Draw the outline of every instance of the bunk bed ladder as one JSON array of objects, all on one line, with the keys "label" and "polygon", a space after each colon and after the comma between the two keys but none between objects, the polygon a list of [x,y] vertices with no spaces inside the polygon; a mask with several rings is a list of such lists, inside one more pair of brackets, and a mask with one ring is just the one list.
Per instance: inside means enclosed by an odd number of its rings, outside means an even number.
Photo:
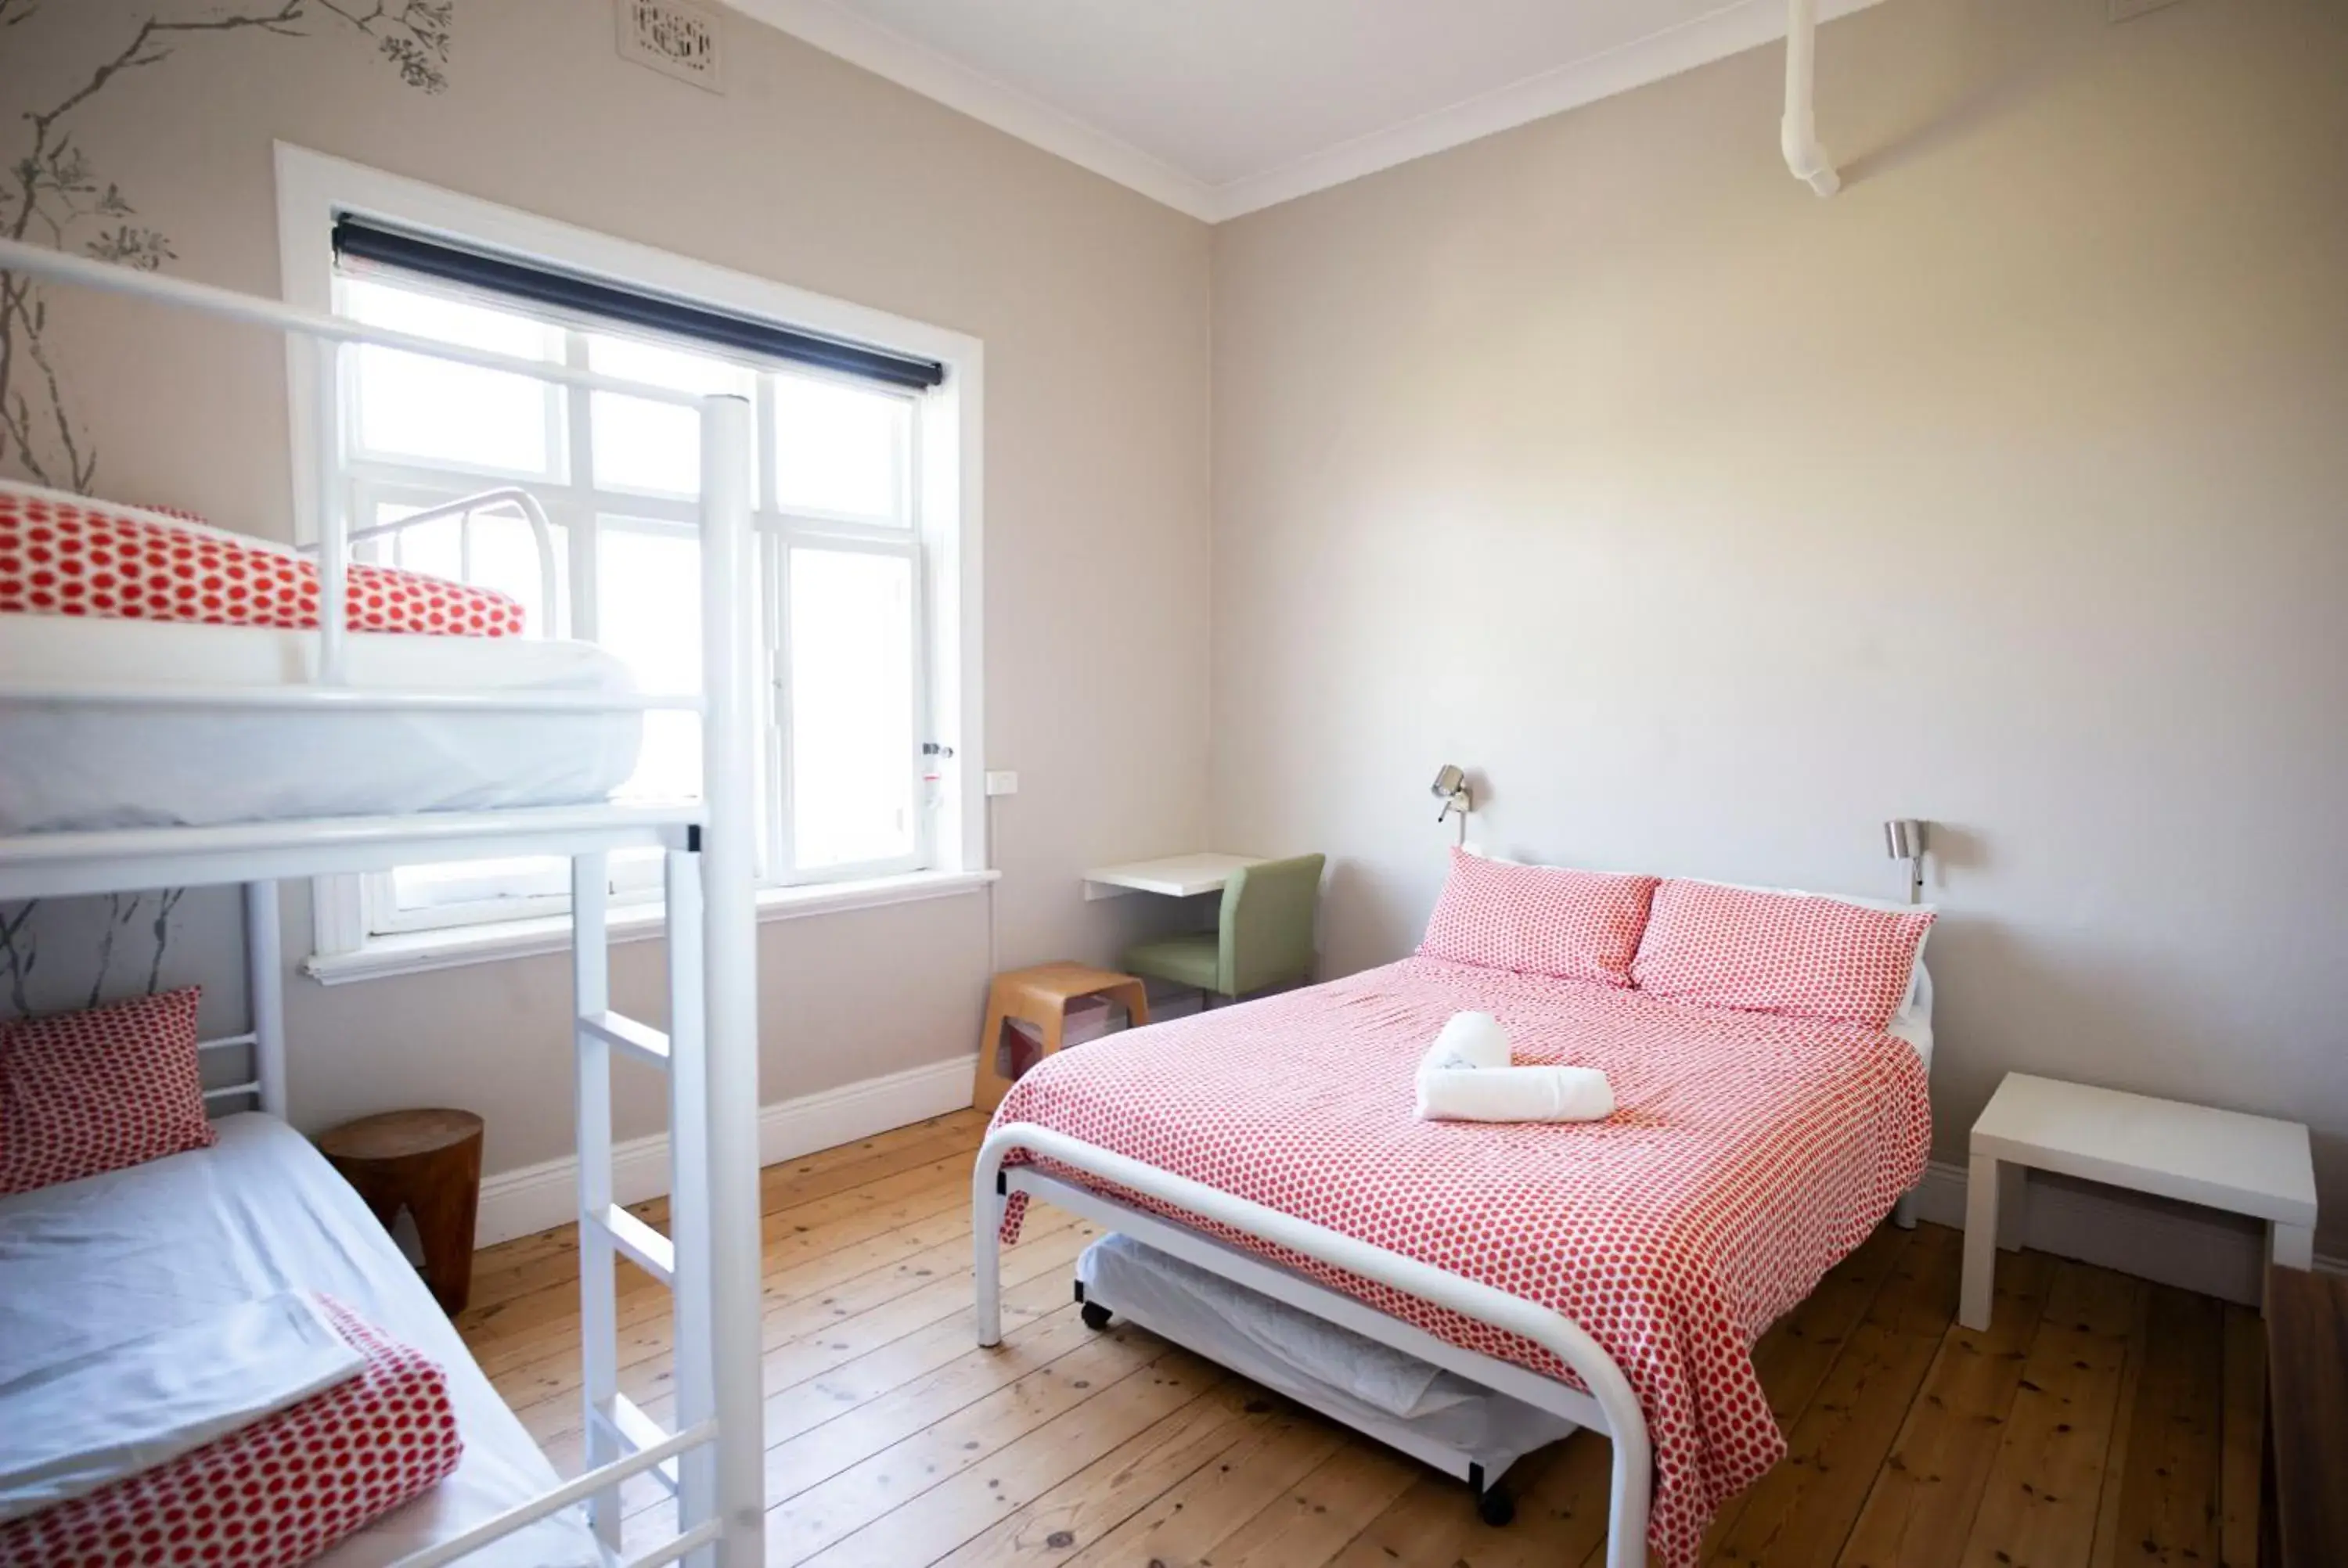
[{"label": "bunk bed ladder", "polygon": [[[700,855],[687,847],[667,852],[664,868],[670,1029],[664,1032],[612,1009],[609,998],[606,855],[590,854],[572,857],[573,948],[585,1459],[590,1471],[669,1444],[675,1434],[618,1389],[616,1261],[623,1256],[672,1290],[676,1431],[704,1428],[716,1415],[710,1162],[706,1138],[707,1091]],[[611,1066],[614,1052],[662,1069],[669,1077],[671,1140],[670,1228],[665,1235],[614,1201]],[[648,1471],[677,1499],[676,1529],[683,1533],[716,1526],[716,1449],[704,1441],[662,1461]],[[619,1558],[622,1506],[616,1481],[589,1497],[590,1525],[611,1558]],[[697,1564],[710,1556],[703,1550],[687,1560]]]}]

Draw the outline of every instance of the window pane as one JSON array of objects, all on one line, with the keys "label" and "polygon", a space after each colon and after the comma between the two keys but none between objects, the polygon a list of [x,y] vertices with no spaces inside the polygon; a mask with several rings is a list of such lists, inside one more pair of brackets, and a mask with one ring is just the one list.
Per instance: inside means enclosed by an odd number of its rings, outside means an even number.
[{"label": "window pane", "polygon": [[[349,352],[356,394],[353,433],[359,448],[367,453],[538,476],[551,475],[559,465],[550,429],[551,409],[561,390],[521,377],[369,346]],[[361,321],[478,349],[542,360],[554,358],[556,336],[546,325],[526,316],[366,281],[345,280],[341,286],[345,313]]]},{"label": "window pane", "polygon": [[804,869],[900,859],[916,848],[912,565],[908,557],[795,547],[789,556],[789,655],[793,836],[797,863]]},{"label": "window pane", "polygon": [[396,868],[392,875],[395,904],[400,912],[435,909],[488,900],[565,896],[569,891],[569,862],[556,856],[517,856]]},{"label": "window pane", "polygon": [[904,471],[909,456],[911,405],[902,396],[799,376],[778,374],[774,379],[777,501],[783,510],[833,514],[876,521],[906,521]]},{"label": "window pane", "polygon": [[[597,557],[597,641],[632,666],[640,691],[653,695],[699,692],[702,676],[699,544],[692,535],[605,518],[599,533]],[[671,799],[698,795],[700,788],[700,740],[697,716],[675,712],[646,712],[644,745],[636,773],[616,794],[622,799]]]},{"label": "window pane", "polygon": [[[591,396],[593,482],[600,487],[685,496],[697,494],[699,484],[699,415],[692,408],[598,392]],[[589,365],[600,373],[701,394],[734,393],[747,396],[755,391],[755,374],[721,359],[630,339],[590,334]]]}]

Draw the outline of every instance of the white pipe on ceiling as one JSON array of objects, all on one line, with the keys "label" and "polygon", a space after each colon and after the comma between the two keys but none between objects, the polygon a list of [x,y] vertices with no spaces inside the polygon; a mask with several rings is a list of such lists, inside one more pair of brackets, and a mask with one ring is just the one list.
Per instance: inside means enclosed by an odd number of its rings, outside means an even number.
[{"label": "white pipe on ceiling", "polygon": [[1822,198],[1833,196],[1839,189],[1840,178],[1830,158],[1818,138],[1814,114],[1817,0],[1788,0],[1785,114],[1781,127],[1782,149],[1789,169]]}]

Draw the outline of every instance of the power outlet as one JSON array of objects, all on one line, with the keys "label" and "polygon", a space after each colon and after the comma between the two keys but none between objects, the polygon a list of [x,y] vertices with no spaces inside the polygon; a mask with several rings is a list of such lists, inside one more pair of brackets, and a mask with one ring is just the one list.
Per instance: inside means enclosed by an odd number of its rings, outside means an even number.
[{"label": "power outlet", "polygon": [[984,775],[984,793],[989,797],[1015,795],[1019,789],[1019,774],[1014,771],[988,771]]}]

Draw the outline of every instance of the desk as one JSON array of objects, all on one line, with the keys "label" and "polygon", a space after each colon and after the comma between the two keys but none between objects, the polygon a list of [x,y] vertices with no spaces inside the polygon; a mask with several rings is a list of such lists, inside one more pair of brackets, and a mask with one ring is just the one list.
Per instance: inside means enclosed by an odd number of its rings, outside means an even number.
[{"label": "desk", "polygon": [[1096,900],[1140,892],[1172,897],[1185,897],[1220,892],[1234,871],[1262,863],[1261,857],[1210,852],[1200,852],[1090,869],[1083,874],[1085,899]]}]

